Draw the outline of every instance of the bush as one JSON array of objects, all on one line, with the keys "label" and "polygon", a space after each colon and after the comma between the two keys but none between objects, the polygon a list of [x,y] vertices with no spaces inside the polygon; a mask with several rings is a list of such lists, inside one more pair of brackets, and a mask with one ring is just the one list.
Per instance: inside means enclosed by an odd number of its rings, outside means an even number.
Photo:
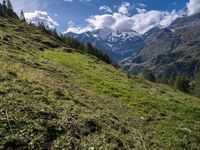
[{"label": "bush", "polygon": [[167,84],[169,84],[167,78],[165,74],[164,73],[159,75],[156,77],[158,83]]},{"label": "bush", "polygon": [[176,88],[183,92],[188,93],[189,93],[190,88],[189,83],[189,81],[185,75],[181,76],[178,76],[175,81],[174,86]]},{"label": "bush", "polygon": [[150,70],[146,69],[145,69],[143,73],[145,79],[146,79],[152,82],[156,82],[156,78]]},{"label": "bush", "polygon": [[196,78],[196,81],[194,89],[194,95],[200,98],[200,72],[199,72]]}]

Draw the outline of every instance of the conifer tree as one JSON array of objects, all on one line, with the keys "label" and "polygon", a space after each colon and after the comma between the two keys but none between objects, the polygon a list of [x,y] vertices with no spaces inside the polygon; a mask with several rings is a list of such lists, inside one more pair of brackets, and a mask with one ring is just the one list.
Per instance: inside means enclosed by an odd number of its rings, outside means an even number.
[{"label": "conifer tree", "polygon": [[2,5],[6,7],[6,0],[3,0]]},{"label": "conifer tree", "polygon": [[92,54],[93,47],[91,43],[87,43],[87,48],[86,48],[88,53]]},{"label": "conifer tree", "polygon": [[44,23],[45,22],[38,22],[38,25],[39,29],[40,29],[45,32],[46,32],[46,27]]},{"label": "conifer tree", "polygon": [[7,11],[6,10],[7,7],[6,4],[6,0],[3,0],[2,4],[3,6],[3,13],[5,16]]},{"label": "conifer tree", "polygon": [[23,10],[21,10],[20,15],[20,20],[25,22],[26,21],[25,18]]},{"label": "conifer tree", "polygon": [[3,0],[3,12],[5,16],[9,16],[12,17],[13,13],[13,7],[10,1],[11,0]]},{"label": "conifer tree", "polygon": [[6,5],[9,12],[13,12],[13,7],[10,1],[11,0],[7,0]]}]

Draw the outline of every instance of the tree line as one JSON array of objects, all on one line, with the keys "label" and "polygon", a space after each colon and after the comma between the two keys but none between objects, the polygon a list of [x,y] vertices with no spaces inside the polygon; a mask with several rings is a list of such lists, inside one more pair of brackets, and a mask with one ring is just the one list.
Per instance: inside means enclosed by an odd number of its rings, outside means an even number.
[{"label": "tree line", "polygon": [[[98,58],[98,59],[103,61],[107,63],[107,64],[111,64],[112,62],[112,61],[109,56],[104,53],[99,49],[94,46],[90,43],[85,43],[87,44],[82,43],[76,39],[69,37],[64,36],[66,35],[60,34],[58,33],[56,29],[51,29],[46,26],[45,25],[42,21],[40,24],[39,22],[37,27],[44,32],[55,37],[59,40],[66,44],[73,49],[79,50],[80,51],[84,53],[92,55]],[[23,16],[23,14],[21,11],[21,16]],[[25,17],[21,17],[19,18],[23,18]]]},{"label": "tree line", "polygon": [[3,0],[2,4],[0,4],[0,14],[1,16],[10,17],[18,19],[18,17],[16,13],[14,12],[12,4],[10,0]]},{"label": "tree line", "polygon": [[[31,25],[36,27],[42,31],[52,36],[53,36],[59,40],[65,43],[70,47],[74,49],[76,49],[80,51],[94,56],[98,58],[98,59],[103,61],[109,64],[113,63],[112,62],[110,58],[104,53],[99,49],[95,47],[90,43],[84,44],[75,39],[68,37],[67,37],[62,34],[58,33],[56,29],[51,29],[47,26],[45,26],[44,22],[40,22],[36,25],[29,23]],[[26,23],[26,21],[23,10],[21,10],[20,15],[20,17],[17,16],[13,9],[13,7],[10,1],[11,0],[3,0],[3,2],[4,3],[0,4],[0,16],[9,17],[10,17],[21,20],[21,21]]]},{"label": "tree line", "polygon": [[104,53],[99,49],[95,47],[90,43],[84,44],[77,40],[73,38],[67,37],[63,37],[63,39],[67,44],[68,45],[74,49],[77,49],[85,53],[95,56],[99,59],[107,63],[107,64],[111,64],[112,62],[110,58]]},{"label": "tree line", "polygon": [[197,74],[195,80],[191,82],[187,77],[186,75],[177,75],[173,73],[171,75],[168,80],[165,74],[160,75],[156,76],[152,73],[153,72],[147,69],[144,69],[143,74],[144,78],[152,82],[155,82],[169,85],[185,93],[187,93],[193,95],[194,95],[200,98],[200,72]]}]

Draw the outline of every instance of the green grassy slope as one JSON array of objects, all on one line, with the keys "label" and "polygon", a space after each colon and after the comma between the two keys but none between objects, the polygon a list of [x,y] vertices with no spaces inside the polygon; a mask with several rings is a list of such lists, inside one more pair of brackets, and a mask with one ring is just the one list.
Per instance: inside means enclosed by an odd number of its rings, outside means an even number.
[{"label": "green grassy slope", "polygon": [[34,28],[23,24],[17,21],[0,18],[0,115],[0,148],[39,149],[122,149],[199,149],[200,141],[200,100],[175,90],[167,86],[151,83],[136,77],[131,77],[117,69],[98,60],[91,56],[81,54],[75,51],[68,53],[63,51],[64,44]]}]

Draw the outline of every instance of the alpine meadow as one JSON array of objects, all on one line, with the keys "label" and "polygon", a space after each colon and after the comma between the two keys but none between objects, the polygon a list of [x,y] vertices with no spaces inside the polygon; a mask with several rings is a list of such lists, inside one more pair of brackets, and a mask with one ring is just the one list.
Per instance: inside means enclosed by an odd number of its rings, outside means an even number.
[{"label": "alpine meadow", "polygon": [[[156,0],[149,2],[136,0],[130,1],[103,1],[93,0],[89,1],[79,0],[46,0],[42,1],[34,0],[25,6],[24,0],[15,1],[3,0],[0,4],[0,149],[11,150],[30,150],[34,149],[49,150],[200,150],[200,0],[183,1],[179,0],[163,2]],[[68,29],[63,30],[61,24],[70,18],[75,20],[68,23]],[[85,20],[85,24],[78,25],[73,22]],[[157,4],[164,4],[165,8],[158,7]],[[82,13],[91,15],[86,19]],[[72,11],[76,8],[83,12]]]}]

